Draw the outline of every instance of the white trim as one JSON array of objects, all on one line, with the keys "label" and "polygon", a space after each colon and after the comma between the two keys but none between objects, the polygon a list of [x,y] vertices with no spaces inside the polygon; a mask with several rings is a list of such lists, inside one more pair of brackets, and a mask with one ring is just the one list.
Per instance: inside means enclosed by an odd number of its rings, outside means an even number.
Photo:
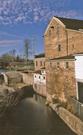
[{"label": "white trim", "polygon": [[76,78],[76,81],[82,83],[83,83],[83,79],[80,79]]},{"label": "white trim", "polygon": [[80,29],[76,30],[67,28],[68,32],[70,30],[71,31],[81,33],[83,34],[83,31],[78,30]]},{"label": "white trim", "polygon": [[61,26],[65,28],[65,26],[57,17],[53,17],[47,27],[45,31],[44,36],[46,34],[53,20],[57,21]]},{"label": "white trim", "polygon": [[78,82],[76,80],[76,96],[77,100],[79,100],[78,89]]},{"label": "white trim", "polygon": [[75,54],[72,56],[83,56],[83,53],[78,53],[80,54]]}]

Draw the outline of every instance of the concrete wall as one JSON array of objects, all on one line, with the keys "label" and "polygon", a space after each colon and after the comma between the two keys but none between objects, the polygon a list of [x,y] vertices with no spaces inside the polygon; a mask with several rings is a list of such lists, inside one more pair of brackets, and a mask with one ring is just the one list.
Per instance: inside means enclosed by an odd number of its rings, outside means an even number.
[{"label": "concrete wall", "polygon": [[33,85],[33,73],[21,73],[23,78],[23,83],[24,83],[28,85]]},{"label": "concrete wall", "polygon": [[83,135],[83,122],[81,120],[71,113],[64,108],[62,107],[56,108],[55,105],[52,104],[50,105],[51,107],[60,117],[71,129],[72,130],[77,134],[79,135]]},{"label": "concrete wall", "polygon": [[46,97],[46,93],[47,95],[46,90],[46,85],[42,84],[34,84],[33,88],[34,86],[34,91],[41,96],[42,96]]},{"label": "concrete wall", "polygon": [[11,72],[1,73],[0,76],[0,84],[11,85],[15,85],[19,83],[24,83],[28,85],[33,85],[33,73],[31,72],[27,73],[23,73],[14,71],[9,71]]}]

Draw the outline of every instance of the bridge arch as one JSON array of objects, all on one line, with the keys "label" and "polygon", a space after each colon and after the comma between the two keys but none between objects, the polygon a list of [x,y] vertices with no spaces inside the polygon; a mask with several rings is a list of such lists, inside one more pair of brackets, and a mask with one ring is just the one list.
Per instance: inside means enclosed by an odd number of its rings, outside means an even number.
[{"label": "bridge arch", "polygon": [[6,74],[2,72],[0,74],[0,84],[3,84],[8,85],[8,78]]}]

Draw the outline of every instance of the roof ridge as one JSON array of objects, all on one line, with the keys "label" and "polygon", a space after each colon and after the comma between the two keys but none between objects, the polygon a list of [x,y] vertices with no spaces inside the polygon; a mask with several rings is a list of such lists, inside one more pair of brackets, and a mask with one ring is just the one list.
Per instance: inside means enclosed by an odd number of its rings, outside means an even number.
[{"label": "roof ridge", "polygon": [[61,18],[62,19],[70,20],[79,21],[83,21],[82,19],[75,19],[77,18],[73,19],[75,18],[64,17],[58,16],[53,16],[59,19]]}]

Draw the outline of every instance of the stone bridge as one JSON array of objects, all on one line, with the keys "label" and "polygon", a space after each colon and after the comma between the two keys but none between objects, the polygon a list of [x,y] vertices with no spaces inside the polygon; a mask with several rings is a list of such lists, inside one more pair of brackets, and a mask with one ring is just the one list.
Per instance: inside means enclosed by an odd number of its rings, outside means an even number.
[{"label": "stone bridge", "polygon": [[16,105],[23,99],[27,97],[32,97],[34,93],[33,86],[32,87],[33,81],[33,74],[31,73],[24,73],[13,71],[9,72],[7,72],[3,73],[5,72],[0,73],[0,116],[2,116],[6,110],[7,110],[12,107]]},{"label": "stone bridge", "polygon": [[24,73],[15,71],[11,71],[9,72],[1,72],[0,75],[0,84],[3,84],[9,86],[14,86],[19,84],[19,86],[23,84],[28,85],[33,85],[33,73]]}]

